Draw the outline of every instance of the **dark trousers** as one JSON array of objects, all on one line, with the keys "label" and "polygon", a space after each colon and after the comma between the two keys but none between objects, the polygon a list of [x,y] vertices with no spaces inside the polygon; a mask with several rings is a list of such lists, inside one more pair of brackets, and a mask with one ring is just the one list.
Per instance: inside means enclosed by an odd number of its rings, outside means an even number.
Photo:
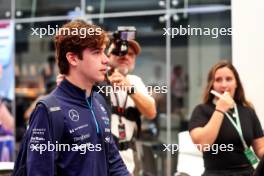
[{"label": "dark trousers", "polygon": [[248,168],[243,168],[235,169],[219,170],[205,170],[205,172],[201,175],[204,176],[253,176],[254,170],[254,169],[250,167]]}]

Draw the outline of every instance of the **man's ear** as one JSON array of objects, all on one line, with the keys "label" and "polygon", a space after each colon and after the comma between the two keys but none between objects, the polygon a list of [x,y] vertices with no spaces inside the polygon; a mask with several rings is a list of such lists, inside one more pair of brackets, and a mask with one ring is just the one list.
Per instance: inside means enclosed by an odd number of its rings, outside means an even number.
[{"label": "man's ear", "polygon": [[77,65],[78,61],[78,56],[72,52],[67,52],[66,55],[66,57],[70,65],[75,66]]}]

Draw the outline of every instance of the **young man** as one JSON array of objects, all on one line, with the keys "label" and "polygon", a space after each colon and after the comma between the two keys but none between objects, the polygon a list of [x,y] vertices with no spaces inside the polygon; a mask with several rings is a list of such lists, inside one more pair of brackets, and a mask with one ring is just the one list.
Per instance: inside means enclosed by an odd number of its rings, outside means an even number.
[{"label": "young man", "polygon": [[[110,175],[119,176],[125,176],[129,175],[127,170],[114,144],[111,136],[108,116],[103,106],[102,99],[98,99],[98,94],[91,89],[95,82],[103,81],[106,73],[106,66],[109,60],[104,53],[105,47],[108,39],[106,33],[98,26],[88,24],[80,19],[66,24],[60,29],[55,38],[56,57],[60,72],[65,75],[65,79],[61,83],[53,92],[61,108],[64,120],[64,129],[62,138],[60,144],[65,145],[59,149],[67,148],[67,151],[53,151],[43,150],[44,146],[52,143],[52,134],[49,122],[47,117],[48,113],[44,105],[40,104],[36,107],[31,116],[29,128],[27,132],[30,133],[30,139],[27,157],[27,175],[34,176],[38,175],[49,176],[53,176],[55,172],[59,175],[70,176],[106,176]],[[59,155],[55,160],[55,152]],[[41,153],[39,147],[42,143],[42,148]],[[70,145],[70,151],[66,145]]]},{"label": "young man", "polygon": [[[120,152],[122,158],[125,163],[128,170],[130,174],[138,175],[136,171],[138,164],[133,158],[137,159],[134,152],[135,146],[134,141],[134,137],[139,130],[140,130],[141,114],[145,117],[149,119],[154,119],[156,115],[156,111],[155,100],[149,95],[146,87],[140,77],[130,74],[134,69],[137,55],[141,52],[141,48],[139,44],[134,40],[130,40],[128,43],[128,51],[126,55],[122,56],[117,56],[110,53],[110,61],[109,63],[112,68],[114,68],[114,72],[109,76],[108,75],[108,80],[113,88],[112,91],[108,92],[107,93],[103,86],[111,86],[106,84],[98,85],[98,93],[106,93],[105,98],[110,101],[107,103],[112,105],[111,126],[111,131],[113,135],[118,148]],[[57,78],[57,84],[60,84],[65,75],[59,75]]]}]

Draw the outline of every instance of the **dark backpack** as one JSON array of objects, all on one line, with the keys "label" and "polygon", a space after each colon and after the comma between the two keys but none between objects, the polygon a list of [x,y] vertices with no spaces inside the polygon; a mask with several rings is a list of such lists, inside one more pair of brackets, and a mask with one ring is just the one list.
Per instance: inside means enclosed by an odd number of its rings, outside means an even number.
[{"label": "dark backpack", "polygon": [[[52,142],[55,143],[55,141],[61,142],[64,126],[64,120],[62,112],[61,114],[61,109],[55,96],[51,93],[39,101],[36,106],[40,105],[38,104],[42,104],[47,108],[48,114],[48,119],[50,128],[52,135]],[[27,152],[29,145],[30,136],[28,135],[30,134],[27,130],[22,141],[20,147],[13,171],[12,176],[26,176],[27,174],[26,164],[27,160]],[[55,162],[58,158],[58,153],[55,153]]]}]

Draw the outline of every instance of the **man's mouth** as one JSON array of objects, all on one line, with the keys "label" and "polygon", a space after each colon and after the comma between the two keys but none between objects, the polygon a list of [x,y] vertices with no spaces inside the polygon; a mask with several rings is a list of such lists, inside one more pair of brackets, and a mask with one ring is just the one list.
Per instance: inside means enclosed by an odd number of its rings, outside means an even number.
[{"label": "man's mouth", "polygon": [[100,72],[103,72],[105,75],[107,71],[106,67],[105,69],[100,69]]},{"label": "man's mouth", "polygon": [[118,63],[121,64],[126,65],[130,64],[125,60],[120,60]]}]

